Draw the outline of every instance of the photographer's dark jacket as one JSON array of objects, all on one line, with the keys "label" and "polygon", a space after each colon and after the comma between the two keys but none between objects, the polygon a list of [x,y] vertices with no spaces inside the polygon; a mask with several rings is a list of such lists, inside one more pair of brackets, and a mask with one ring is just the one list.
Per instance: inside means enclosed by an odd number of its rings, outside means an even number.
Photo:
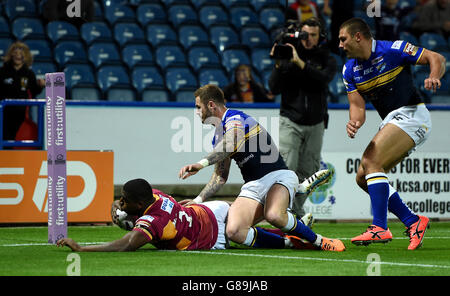
[{"label": "photographer's dark jacket", "polygon": [[269,79],[269,86],[273,94],[277,95],[281,93],[281,98],[280,115],[287,117],[292,121],[300,125],[314,125],[328,119],[327,106],[328,83],[332,80],[336,72],[336,61],[329,53],[328,48],[317,48],[310,50],[304,50],[303,48],[298,50],[298,55],[306,64],[303,70],[292,62],[287,61],[283,61],[277,69],[275,66]]}]

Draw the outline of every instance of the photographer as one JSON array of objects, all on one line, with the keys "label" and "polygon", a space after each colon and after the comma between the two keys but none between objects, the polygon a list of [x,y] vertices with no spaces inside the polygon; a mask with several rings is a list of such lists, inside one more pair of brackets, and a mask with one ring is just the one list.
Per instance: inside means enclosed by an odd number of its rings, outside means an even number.
[{"label": "photographer", "polygon": [[[275,61],[275,65],[269,80],[270,89],[274,95],[281,94],[279,146],[281,154],[289,169],[296,172],[300,181],[316,172],[320,167],[321,153],[324,131],[328,123],[327,102],[328,84],[336,74],[336,62],[326,45],[326,37],[321,22],[316,18],[310,18],[299,25],[291,24],[279,35],[270,55]],[[299,217],[304,215],[303,205],[307,196],[297,195],[294,202],[294,210]]]}]

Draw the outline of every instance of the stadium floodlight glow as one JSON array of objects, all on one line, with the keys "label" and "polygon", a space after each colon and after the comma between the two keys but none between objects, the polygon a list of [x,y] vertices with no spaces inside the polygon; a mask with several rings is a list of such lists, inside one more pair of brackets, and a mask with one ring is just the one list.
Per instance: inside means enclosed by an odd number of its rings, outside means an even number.
[{"label": "stadium floodlight glow", "polygon": [[66,123],[65,100],[65,73],[58,72],[58,73],[45,73],[46,85],[46,120],[47,144],[47,170],[48,180],[47,184],[48,200],[48,242],[54,244],[61,238],[67,237],[67,182],[66,139]]}]

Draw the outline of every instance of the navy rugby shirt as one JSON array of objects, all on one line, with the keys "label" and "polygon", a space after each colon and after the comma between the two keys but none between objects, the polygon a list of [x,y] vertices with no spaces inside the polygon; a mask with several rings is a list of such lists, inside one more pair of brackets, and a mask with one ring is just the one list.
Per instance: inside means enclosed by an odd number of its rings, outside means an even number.
[{"label": "navy rugby shirt", "polygon": [[412,105],[416,105],[424,101],[415,87],[410,67],[410,65],[415,65],[423,53],[424,49],[401,40],[395,41],[381,41],[373,40],[372,45],[372,52],[370,58],[364,61],[356,59],[351,59],[346,62],[343,68],[343,80],[348,94],[357,91],[362,95],[366,102],[370,101],[383,119],[390,112],[403,106]]},{"label": "navy rugby shirt", "polygon": [[216,127],[215,134],[212,143],[214,148],[222,140],[224,135],[228,132],[233,132],[234,129],[243,129],[245,137],[238,143],[231,157],[236,163],[240,169],[245,183],[258,179],[273,171],[283,169],[287,169],[287,167],[270,135],[255,119],[241,111],[235,110],[227,109],[222,119],[222,123],[221,127]]}]

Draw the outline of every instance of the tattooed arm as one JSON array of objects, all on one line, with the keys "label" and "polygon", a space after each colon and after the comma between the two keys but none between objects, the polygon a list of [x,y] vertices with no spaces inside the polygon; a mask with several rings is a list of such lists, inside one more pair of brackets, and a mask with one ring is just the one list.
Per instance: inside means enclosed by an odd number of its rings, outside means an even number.
[{"label": "tattooed arm", "polygon": [[217,144],[213,151],[209,154],[203,159],[196,163],[185,166],[179,171],[179,178],[184,179],[196,174],[199,171],[205,167],[213,164],[217,164],[223,161],[227,160],[231,161],[230,157],[238,150],[240,145],[244,139],[244,130],[238,127],[232,126],[228,128],[225,134],[223,139]]},{"label": "tattooed arm", "polygon": [[230,168],[231,164],[231,158],[227,158],[217,163],[216,163],[215,167],[214,172],[209,182],[208,182],[198,196],[204,201],[205,201],[219,191],[221,187],[225,184],[228,178]]}]

